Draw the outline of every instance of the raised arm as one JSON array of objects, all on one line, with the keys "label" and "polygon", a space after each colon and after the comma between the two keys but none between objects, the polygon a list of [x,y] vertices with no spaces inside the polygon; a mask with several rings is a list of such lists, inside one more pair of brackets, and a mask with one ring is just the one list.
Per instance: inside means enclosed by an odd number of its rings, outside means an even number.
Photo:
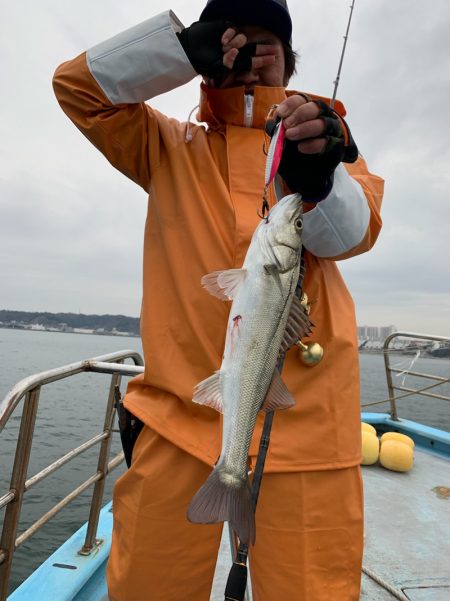
[{"label": "raised arm", "polygon": [[84,135],[95,145],[116,168],[148,191],[151,171],[159,164],[160,132],[159,123],[164,117],[143,102],[190,81],[197,75],[181,45],[176,34],[183,26],[171,11],[166,11],[99,44],[74,59],[59,66],[55,73],[53,83],[56,96],[63,110]]}]

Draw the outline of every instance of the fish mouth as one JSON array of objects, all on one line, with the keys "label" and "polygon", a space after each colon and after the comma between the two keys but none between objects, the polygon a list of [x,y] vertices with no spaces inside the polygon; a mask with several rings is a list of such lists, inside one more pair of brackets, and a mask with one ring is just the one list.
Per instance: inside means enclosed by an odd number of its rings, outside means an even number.
[{"label": "fish mouth", "polygon": [[284,246],[296,252],[299,252],[299,245],[294,246],[286,243],[283,243],[283,247]]},{"label": "fish mouth", "polygon": [[280,239],[278,243],[276,246],[286,247],[295,252],[298,253],[301,245],[300,243],[292,242],[281,240]]}]

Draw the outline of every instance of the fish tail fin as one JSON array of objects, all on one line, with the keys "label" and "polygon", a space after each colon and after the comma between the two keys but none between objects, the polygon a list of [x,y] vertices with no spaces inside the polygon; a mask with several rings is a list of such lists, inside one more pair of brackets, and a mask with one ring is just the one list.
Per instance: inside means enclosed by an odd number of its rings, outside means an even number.
[{"label": "fish tail fin", "polygon": [[228,521],[237,534],[241,542],[248,544],[254,544],[256,531],[254,509],[248,479],[242,480],[219,471],[216,467],[203,485],[197,492],[192,500],[187,513],[188,520],[195,523],[202,523],[207,524]]}]

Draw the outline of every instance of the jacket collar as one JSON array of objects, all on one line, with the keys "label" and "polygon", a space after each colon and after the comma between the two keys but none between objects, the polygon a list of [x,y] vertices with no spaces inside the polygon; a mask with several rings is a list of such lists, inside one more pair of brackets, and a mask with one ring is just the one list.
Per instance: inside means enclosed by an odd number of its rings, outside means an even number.
[{"label": "jacket collar", "polygon": [[246,104],[245,88],[241,87],[222,89],[211,88],[201,83],[200,108],[198,116],[199,121],[207,122],[212,130],[221,130],[226,125],[246,126],[260,129],[264,128],[266,117],[272,105],[278,104],[287,97],[285,87],[270,87],[256,86],[254,90],[253,101],[251,109],[251,119],[249,119],[249,111],[250,103]]}]

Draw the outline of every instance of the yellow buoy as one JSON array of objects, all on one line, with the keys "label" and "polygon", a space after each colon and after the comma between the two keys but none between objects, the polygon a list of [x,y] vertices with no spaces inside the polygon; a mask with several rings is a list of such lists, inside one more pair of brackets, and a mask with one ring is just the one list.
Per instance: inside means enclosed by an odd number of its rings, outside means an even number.
[{"label": "yellow buoy", "polygon": [[406,435],[396,432],[387,432],[382,435],[380,440],[381,444],[385,441],[390,440],[396,440],[400,442],[402,442],[408,445],[413,449],[414,449],[415,444],[413,440],[413,439]]},{"label": "yellow buoy", "polygon": [[367,431],[362,431],[362,456],[361,465],[371,465],[377,462],[379,455],[379,441],[376,435],[371,432]]},{"label": "yellow buoy", "polygon": [[361,427],[363,432],[364,431],[370,432],[375,435],[376,435],[376,429],[370,424],[363,422],[361,422]]},{"label": "yellow buoy", "polygon": [[414,455],[412,447],[410,445],[398,440],[389,439],[382,442],[379,457],[381,465],[387,469],[399,472],[407,472],[413,467]]}]

